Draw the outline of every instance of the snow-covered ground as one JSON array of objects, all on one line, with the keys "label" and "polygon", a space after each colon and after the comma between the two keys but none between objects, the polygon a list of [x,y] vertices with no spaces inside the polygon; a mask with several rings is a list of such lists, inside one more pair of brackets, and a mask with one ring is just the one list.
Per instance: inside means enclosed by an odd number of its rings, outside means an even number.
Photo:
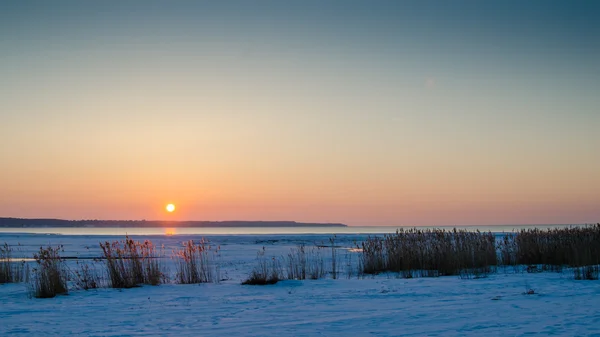
[{"label": "snow-covered ground", "polygon": [[[0,285],[0,336],[19,336],[78,335],[111,336],[135,335],[214,336],[289,336],[312,335],[339,336],[391,335],[396,336],[463,336],[467,335],[488,336],[492,335],[515,336],[531,334],[567,336],[600,335],[600,281],[574,281],[570,272],[536,274],[505,272],[502,268],[487,278],[465,280],[455,277],[401,279],[391,275],[348,279],[342,266],[342,278],[300,281],[284,281],[272,286],[243,286],[239,283],[252,269],[257,251],[264,246],[269,255],[281,256],[302,241],[309,245],[329,244],[327,235],[282,235],[258,236],[238,235],[209,237],[213,244],[221,246],[220,262],[225,280],[218,284],[184,285],[168,284],[121,290],[113,289],[79,290],[51,299],[30,299],[24,284]],[[64,245],[66,256],[91,257],[99,256],[98,242],[123,239],[119,237],[0,234],[0,243],[20,244],[15,256],[28,257],[43,244]],[[336,242],[341,261],[357,256],[346,248],[351,248],[365,236],[354,235],[338,236]],[[149,238],[169,251],[185,240],[200,238],[187,236],[134,237],[135,239]],[[534,295],[523,294],[529,289],[535,289]]]}]

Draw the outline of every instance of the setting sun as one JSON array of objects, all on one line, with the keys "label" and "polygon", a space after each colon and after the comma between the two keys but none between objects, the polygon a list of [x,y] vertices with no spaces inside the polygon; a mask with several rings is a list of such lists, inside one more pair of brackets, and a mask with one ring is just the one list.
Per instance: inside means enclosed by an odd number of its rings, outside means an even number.
[{"label": "setting sun", "polygon": [[175,210],[175,205],[173,204],[168,204],[166,207],[167,212],[171,213],[172,212]]}]

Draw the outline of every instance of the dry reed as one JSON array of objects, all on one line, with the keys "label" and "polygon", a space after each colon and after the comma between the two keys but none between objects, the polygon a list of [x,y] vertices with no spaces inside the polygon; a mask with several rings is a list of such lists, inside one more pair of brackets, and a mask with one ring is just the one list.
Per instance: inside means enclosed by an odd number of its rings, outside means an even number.
[{"label": "dry reed", "polygon": [[530,229],[524,229],[518,232],[506,234],[499,245],[499,249],[502,263],[506,265],[526,265],[529,272],[543,270],[562,271],[563,267],[574,267],[574,278],[579,279],[598,279],[598,266],[600,262],[600,224],[587,226],[576,226],[565,228],[558,228],[542,230],[536,228]]},{"label": "dry reed", "polygon": [[296,247],[291,249],[286,260],[287,278],[290,279],[302,280],[309,279],[319,279],[324,277],[326,273],[324,265],[324,260],[321,253],[321,249],[317,247],[315,248],[307,249],[304,244],[301,244]]},{"label": "dry reed", "polygon": [[144,284],[153,285],[158,285],[167,280],[167,274],[162,263],[162,259],[164,255],[163,249],[157,249],[148,239],[143,242],[135,241],[127,236],[124,241],[119,241],[99,243],[106,261],[106,266],[111,288],[130,288]]},{"label": "dry reed", "polygon": [[52,298],[59,294],[68,294],[67,277],[67,271],[63,260],[60,256],[60,252],[63,251],[63,247],[59,246],[55,248],[49,246],[45,248],[41,247],[38,253],[34,254],[34,258],[36,262],[36,266],[33,270],[33,277],[30,285],[30,289],[33,297],[40,298]]},{"label": "dry reed", "polygon": [[452,275],[461,275],[461,277],[481,277],[487,275],[497,264],[494,234],[490,232],[485,233],[480,231],[472,232],[454,229],[450,231],[442,229],[429,229],[423,230],[415,228],[409,229],[399,229],[393,234],[386,234],[382,237],[369,237],[361,244],[362,252],[360,264],[364,273],[369,274],[374,274],[382,272],[396,272],[401,273],[403,277],[408,278],[419,276],[430,277]]},{"label": "dry reed", "polygon": [[274,284],[278,282],[283,279],[283,274],[280,261],[275,257],[268,258],[266,255],[266,251],[264,247],[257,254],[257,264],[252,271],[247,279],[242,282],[242,285],[265,285]]},{"label": "dry reed", "polygon": [[23,281],[26,277],[26,273],[25,262],[15,261],[13,257],[13,248],[6,243],[0,246],[0,284],[7,283],[18,283]]},{"label": "dry reed", "polygon": [[176,281],[181,284],[192,284],[199,283],[218,282],[218,268],[215,261],[215,257],[219,254],[220,246],[212,250],[208,242],[203,239],[197,244],[190,240],[184,243],[182,249],[173,252],[176,263]]}]

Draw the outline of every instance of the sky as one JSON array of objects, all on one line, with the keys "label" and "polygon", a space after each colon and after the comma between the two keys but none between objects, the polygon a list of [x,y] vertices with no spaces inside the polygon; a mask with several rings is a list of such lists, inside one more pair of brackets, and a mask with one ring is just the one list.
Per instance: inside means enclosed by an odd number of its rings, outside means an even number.
[{"label": "sky", "polygon": [[[202,1],[25,1],[0,1],[0,217],[49,217],[71,219],[224,220],[285,220],[344,223],[350,225],[456,225],[589,223],[600,221],[600,29],[598,1]],[[174,202],[177,211],[167,215],[165,204]]]}]

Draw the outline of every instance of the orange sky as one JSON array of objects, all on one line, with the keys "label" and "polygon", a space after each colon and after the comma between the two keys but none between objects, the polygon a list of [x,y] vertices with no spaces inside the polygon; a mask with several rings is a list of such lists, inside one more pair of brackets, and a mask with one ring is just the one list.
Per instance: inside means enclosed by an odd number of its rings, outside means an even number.
[{"label": "orange sky", "polygon": [[[505,11],[489,3],[482,22],[477,9],[422,8],[418,5],[379,4],[367,10],[357,3],[339,8],[332,4],[295,4],[298,8],[241,6],[228,8],[213,4],[127,8],[127,4],[99,3],[95,10],[75,4],[61,12],[41,5],[34,11],[15,3],[0,11],[0,216],[78,219],[281,220],[346,223],[352,225],[453,225],[583,223],[600,221],[599,88],[598,25],[591,20],[549,5]],[[168,215],[163,208],[169,201],[177,205],[177,211]]]}]

